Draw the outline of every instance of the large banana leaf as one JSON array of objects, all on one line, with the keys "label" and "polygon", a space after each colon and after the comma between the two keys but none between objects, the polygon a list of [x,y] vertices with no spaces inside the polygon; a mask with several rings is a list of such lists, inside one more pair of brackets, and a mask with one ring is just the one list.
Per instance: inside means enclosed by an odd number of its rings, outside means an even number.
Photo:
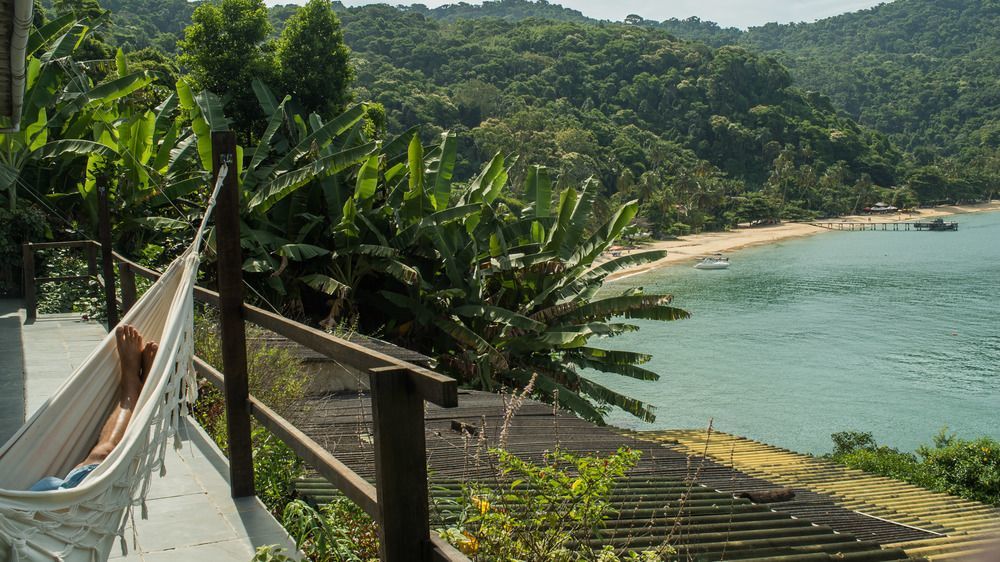
[{"label": "large banana leaf", "polygon": [[341,171],[367,158],[376,147],[376,143],[372,142],[348,149],[329,156],[318,159],[295,170],[287,172],[260,186],[249,202],[250,211],[265,212],[276,203],[300,187],[312,181]]},{"label": "large banana leaf", "polygon": [[599,187],[595,180],[589,179],[585,184],[578,200],[573,210],[572,215],[565,232],[560,238],[559,254],[562,259],[569,260],[573,255],[580,242],[584,231],[591,218],[594,203]]},{"label": "large banana leaf", "polygon": [[371,155],[358,172],[354,196],[354,200],[360,203],[366,208],[370,208],[371,204],[371,199],[377,189],[379,170],[379,160],[377,155]]},{"label": "large banana leaf", "polygon": [[638,213],[639,206],[637,201],[630,201],[617,210],[605,225],[583,242],[579,244],[567,262],[571,265],[584,264],[591,264],[617,240],[625,229],[632,221]]},{"label": "large banana leaf", "polygon": [[528,201],[534,203],[533,210],[533,216],[536,218],[542,218],[550,216],[551,196],[551,181],[549,177],[547,168],[543,166],[529,166],[524,188],[525,194]]},{"label": "large banana leaf", "polygon": [[46,23],[40,28],[34,28],[30,33],[26,49],[26,56],[31,57],[38,50],[54,38],[65,33],[77,23],[76,17],[72,12],[68,12]]},{"label": "large banana leaf", "polygon": [[213,167],[213,160],[211,134],[212,130],[209,124],[196,101],[192,90],[187,81],[182,78],[176,83],[176,90],[180,107],[186,112],[189,118],[192,130],[196,138],[196,146],[204,170],[211,171]]},{"label": "large banana leaf", "polygon": [[[259,165],[263,162],[270,152],[272,147],[272,139],[279,128],[284,121],[284,108],[291,98],[289,96],[285,96],[275,109],[269,113],[270,117],[265,132],[261,137],[254,151],[249,168],[249,172],[252,173],[256,171]],[[254,79],[255,89],[259,81]],[[249,182],[245,182],[249,188]]]},{"label": "large banana leaf", "polygon": [[406,224],[419,221],[424,217],[426,200],[423,149],[419,137],[415,135],[411,140],[408,151],[408,166],[409,186],[403,197],[402,217]]},{"label": "large banana leaf", "polygon": [[311,274],[297,278],[302,282],[314,289],[332,296],[341,296],[347,294],[350,290],[349,286],[329,276],[321,274]]},{"label": "large banana leaf", "polygon": [[105,82],[89,90],[71,97],[71,102],[63,106],[60,112],[61,115],[66,116],[78,112],[91,105],[109,103],[130,94],[135,91],[144,87],[152,82],[152,77],[147,71],[139,71],[132,74]]},{"label": "large banana leaf", "polygon": [[71,55],[85,38],[89,31],[89,27],[79,23],[75,23],[64,33],[52,42],[48,51],[47,51],[38,58],[43,63],[61,60]]},{"label": "large banana leaf", "polygon": [[625,411],[642,420],[651,423],[655,421],[655,409],[639,400],[622,395],[588,379],[581,379],[580,384],[581,390],[590,396],[600,401],[617,406]]},{"label": "large banana leaf", "polygon": [[451,186],[457,155],[457,142],[456,135],[452,132],[444,132],[442,136],[442,141],[440,147],[440,156],[433,164],[427,175],[427,183],[433,186],[433,198],[434,208],[439,211],[448,208],[451,192]]},{"label": "large banana leaf", "polygon": [[546,325],[542,323],[504,308],[500,307],[484,305],[463,305],[453,309],[456,314],[470,318],[481,318],[489,322],[500,322],[515,328],[537,332],[546,330]]},{"label": "large banana leaf", "polygon": [[620,375],[640,380],[651,381],[655,381],[660,379],[659,375],[653,371],[629,364],[605,362],[600,360],[587,358],[577,354],[570,353],[565,355],[565,359],[580,368],[587,368]]},{"label": "large banana leaf", "polygon": [[[277,113],[283,113],[283,108],[279,105],[277,100],[272,91],[258,78],[254,78],[251,85],[261,107],[270,120]],[[290,99],[286,95],[285,100]]]},{"label": "large banana leaf", "polygon": [[[275,173],[280,174],[289,170],[305,155],[323,146],[329,141],[351,128],[363,117],[366,108],[365,104],[358,104],[349,108],[344,112],[326,124],[306,136],[275,165]],[[299,115],[294,116],[301,119]]]},{"label": "large banana leaf", "polygon": [[105,156],[114,157],[118,155],[117,150],[110,146],[98,142],[79,139],[81,140],[61,140],[49,142],[35,151],[34,155],[41,159],[55,159],[70,155],[73,156],[87,156],[94,154]]},{"label": "large banana leaf", "polygon": [[289,243],[281,246],[276,253],[280,256],[287,258],[294,261],[305,261],[313,258],[330,254],[330,250],[309,244],[297,243],[293,244]]},{"label": "large banana leaf", "polygon": [[482,354],[488,357],[493,366],[502,369],[507,369],[508,367],[506,359],[500,352],[478,334],[467,327],[456,318],[435,318],[435,325],[445,333],[463,345],[474,350],[478,353]]},{"label": "large banana leaf", "polygon": [[669,303],[673,300],[670,295],[649,295],[640,294],[610,297],[594,301],[572,310],[559,318],[565,322],[603,321],[616,316],[625,316],[633,311],[656,308]]}]

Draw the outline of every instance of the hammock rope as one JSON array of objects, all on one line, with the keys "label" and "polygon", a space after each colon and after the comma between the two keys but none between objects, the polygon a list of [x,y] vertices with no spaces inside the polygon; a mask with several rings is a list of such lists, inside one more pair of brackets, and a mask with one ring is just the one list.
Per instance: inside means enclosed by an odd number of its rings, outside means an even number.
[{"label": "hammock rope", "polygon": [[125,315],[121,322],[134,325],[148,341],[158,341],[159,347],[123,439],[97,468],[75,488],[41,492],[25,491],[43,476],[64,474],[86,456],[117,397],[120,373],[113,329],[79,367],[0,450],[0,561],[106,561],[117,536],[123,555],[128,552],[125,534],[129,521],[133,522],[133,546],[137,544],[133,512],[137,506],[143,519],[148,517],[146,502],[153,472],[166,475],[167,443],[173,437],[175,450],[183,444],[177,429],[181,418],[189,413],[188,406],[198,395],[193,363],[193,289],[197,276],[200,254],[208,222],[229,167],[223,163],[193,241]]}]

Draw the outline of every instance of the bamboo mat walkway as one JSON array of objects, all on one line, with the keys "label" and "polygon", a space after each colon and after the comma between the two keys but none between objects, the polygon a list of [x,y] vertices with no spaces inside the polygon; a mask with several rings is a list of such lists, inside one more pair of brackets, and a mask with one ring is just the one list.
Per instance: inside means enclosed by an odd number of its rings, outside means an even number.
[{"label": "bamboo mat walkway", "polygon": [[[948,528],[924,529],[859,512],[845,506],[831,494],[794,484],[794,499],[778,503],[754,503],[733,494],[782,490],[787,484],[760,474],[731,467],[712,455],[653,440],[651,435],[599,427],[536,401],[526,400],[507,423],[507,449],[524,459],[537,462],[557,446],[566,451],[607,455],[624,446],[642,451],[640,462],[616,488],[614,502],[619,510],[601,540],[620,548],[638,549],[667,542],[678,548],[680,559],[705,560],[731,559],[830,560],[893,560],[907,557],[900,549],[882,548],[891,543],[936,539]],[[458,408],[444,410],[428,404],[425,413],[429,472],[439,501],[456,497],[462,481],[496,482],[495,469],[478,449],[497,446],[505,419],[504,397],[492,393],[460,391]],[[291,421],[362,477],[374,480],[369,398],[362,394],[351,396],[336,395],[310,398]],[[328,484],[316,478],[300,481],[299,492],[321,503],[336,494]]]},{"label": "bamboo mat walkway", "polygon": [[707,440],[704,429],[645,432],[638,435],[662,442],[679,450],[706,455],[711,459],[747,474],[793,488],[804,488],[833,498],[837,504],[847,509],[941,534],[930,538],[901,540],[885,545],[903,548],[909,555],[924,557],[930,560],[964,560],[980,556],[996,556],[1000,550],[997,534],[1000,530],[1000,510],[984,504],[930,491],[907,483],[849,468],[826,460],[805,455],[737,436],[714,431]]}]

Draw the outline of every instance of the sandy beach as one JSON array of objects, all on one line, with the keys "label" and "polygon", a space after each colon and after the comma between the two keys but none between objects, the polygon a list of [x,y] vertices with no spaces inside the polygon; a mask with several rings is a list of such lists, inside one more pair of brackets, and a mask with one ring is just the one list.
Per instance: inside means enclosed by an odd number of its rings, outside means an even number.
[{"label": "sandy beach", "polygon": [[[693,265],[697,258],[710,254],[731,252],[737,250],[831,231],[806,223],[784,223],[777,225],[740,228],[725,232],[713,232],[687,236],[673,240],[660,241],[644,245],[636,251],[651,250],[668,250],[668,255],[659,261],[620,271],[608,277],[609,281],[619,280],[662,267],[680,264]],[[1000,200],[989,203],[964,206],[943,206],[921,209],[917,212],[886,215],[856,215],[820,220],[824,222],[899,222],[923,220],[939,217],[989,211],[1000,211]]]}]

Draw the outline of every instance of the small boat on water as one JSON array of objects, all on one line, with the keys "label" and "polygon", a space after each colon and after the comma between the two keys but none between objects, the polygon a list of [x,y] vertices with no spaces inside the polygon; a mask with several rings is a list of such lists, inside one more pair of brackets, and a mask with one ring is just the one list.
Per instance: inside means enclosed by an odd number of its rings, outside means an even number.
[{"label": "small boat on water", "polygon": [[729,267],[730,263],[728,258],[724,257],[720,254],[717,254],[702,258],[693,268],[698,269],[713,270],[720,269],[725,269]]},{"label": "small boat on water", "polygon": [[937,218],[932,221],[926,222],[919,222],[913,223],[916,230],[937,231],[947,231],[951,230],[958,231],[958,222],[945,222],[942,218]]}]

